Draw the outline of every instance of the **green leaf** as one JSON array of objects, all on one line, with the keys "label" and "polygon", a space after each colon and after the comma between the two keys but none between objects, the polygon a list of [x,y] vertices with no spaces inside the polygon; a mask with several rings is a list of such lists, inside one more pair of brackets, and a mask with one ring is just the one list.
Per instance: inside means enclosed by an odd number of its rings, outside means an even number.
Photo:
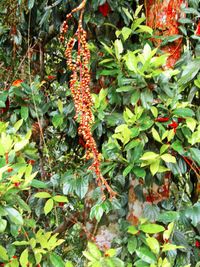
[{"label": "green leaf", "polygon": [[[149,267],[150,265],[146,262],[145,262],[142,260],[136,260],[138,261],[134,262],[134,266],[139,267]],[[130,266],[132,267],[132,265]]]},{"label": "green leaf", "polygon": [[104,211],[101,205],[97,204],[91,208],[90,215],[90,219],[97,218],[95,219],[99,222],[104,212]]},{"label": "green leaf", "polygon": [[29,141],[26,139],[23,140],[18,142],[17,142],[14,147],[14,151],[17,152],[21,150],[27,145]]},{"label": "green leaf", "polygon": [[3,261],[8,261],[9,259],[9,257],[8,257],[6,249],[2,246],[0,244],[0,259],[5,260]]},{"label": "green leaf", "polygon": [[65,265],[61,257],[55,253],[53,251],[50,255],[50,258],[49,256],[51,264],[55,267],[65,267]]},{"label": "green leaf", "polygon": [[28,0],[28,8],[30,11],[33,7],[35,2],[35,0]]},{"label": "green leaf", "polygon": [[156,222],[154,221],[156,221],[159,214],[159,210],[160,211],[157,205],[152,204],[148,203],[145,203],[143,212],[143,216],[149,220],[150,221]]},{"label": "green leaf", "polygon": [[176,158],[170,154],[166,153],[166,154],[161,155],[161,157],[164,161],[170,163],[168,162],[172,163],[176,163]]},{"label": "green leaf", "polygon": [[159,142],[162,143],[161,139],[159,135],[159,134],[155,128],[152,128],[152,134],[154,139]]},{"label": "green leaf", "polygon": [[[191,62],[187,63],[187,64],[183,72],[181,77],[178,82],[179,86],[185,85],[187,83],[194,79],[195,77],[198,73],[200,69],[200,59],[195,59]],[[187,116],[190,117],[190,116],[191,115]]]},{"label": "green leaf", "polygon": [[54,206],[54,202],[52,198],[51,198],[47,200],[44,207],[44,212],[46,216],[51,210],[52,210]]},{"label": "green leaf", "polygon": [[128,8],[122,7],[123,12],[125,13],[128,18],[132,21],[133,19],[132,15],[130,13]]},{"label": "green leaf", "polygon": [[134,16],[136,19],[138,15],[139,14],[143,7],[143,5],[138,5],[135,11]]},{"label": "green leaf", "polygon": [[88,250],[91,255],[93,255],[93,257],[97,258],[95,259],[100,259],[101,257],[101,253],[98,248],[94,243],[88,242]]},{"label": "green leaf", "polygon": [[133,168],[134,165],[133,164],[129,164],[123,171],[123,176],[125,177],[130,173]]},{"label": "green leaf", "polygon": [[45,182],[35,179],[34,178],[31,182],[30,186],[31,184],[31,188],[32,187],[40,189],[44,189],[48,188],[47,184]]},{"label": "green leaf", "polygon": [[190,117],[188,118],[186,118],[186,124],[191,131],[194,132],[195,128],[196,128],[197,122],[196,120]]},{"label": "green leaf", "polygon": [[5,209],[7,212],[8,216],[11,221],[12,222],[17,225],[23,225],[23,219],[21,214],[15,209],[11,207],[5,207]]},{"label": "green leaf", "polygon": [[13,245],[18,246],[25,246],[29,245],[29,242],[27,241],[16,241],[12,243]]},{"label": "green leaf", "polygon": [[109,257],[114,257],[117,253],[116,249],[108,249],[107,251],[106,249],[105,255],[107,255]]},{"label": "green leaf", "polygon": [[173,244],[167,243],[165,244],[164,244],[162,248],[162,252],[170,251],[171,250],[175,250],[179,248],[185,248],[182,246],[178,246]]},{"label": "green leaf", "polygon": [[128,229],[128,233],[135,235],[140,231],[134,226],[129,226]]},{"label": "green leaf", "polygon": [[136,74],[138,70],[137,63],[138,65],[138,61],[135,55],[135,50],[134,52],[130,51],[124,56],[126,65],[128,69],[135,72]]},{"label": "green leaf", "polygon": [[54,196],[52,199],[57,202],[68,202],[68,198],[64,196],[56,195],[58,196]]},{"label": "green leaf", "polygon": [[180,143],[179,139],[178,141],[177,139],[176,141],[172,143],[171,147],[180,154],[183,154],[184,152],[183,146],[181,141]]},{"label": "green leaf", "polygon": [[187,218],[190,219],[191,219],[193,225],[196,227],[199,222],[200,224],[200,202],[197,202],[197,203],[192,206],[193,207],[188,207],[185,211],[184,213]]},{"label": "green leaf", "polygon": [[28,256],[28,248],[26,248],[21,254],[20,259],[19,260],[22,267],[27,267],[28,261],[29,263]]},{"label": "green leaf", "polygon": [[7,221],[4,219],[0,218],[0,233],[3,233],[5,230],[7,225]]},{"label": "green leaf", "polygon": [[139,30],[137,30],[137,33],[147,32],[148,33],[151,35],[153,34],[153,29],[148,26],[144,25],[140,25],[138,26]]},{"label": "green leaf", "polygon": [[15,134],[17,132],[22,125],[23,123],[23,119],[22,119],[18,121],[14,124]]},{"label": "green leaf", "polygon": [[134,90],[133,86],[129,85],[124,85],[126,86],[122,86],[116,89],[117,92],[124,92],[133,91]]},{"label": "green leaf", "polygon": [[175,211],[166,211],[164,212],[159,214],[159,217],[158,215],[157,221],[158,221],[162,222],[166,224],[177,220],[179,219],[179,213]]},{"label": "green leaf", "polygon": [[73,267],[73,265],[71,261],[67,261],[65,264],[65,267]]},{"label": "green leaf", "polygon": [[127,27],[123,27],[121,31],[124,41],[126,41],[129,37],[131,35],[132,31],[131,29]]},{"label": "green leaf", "polygon": [[59,112],[62,114],[63,112],[63,104],[61,100],[59,99],[57,103]]},{"label": "green leaf", "polygon": [[195,115],[193,110],[188,108],[180,108],[176,109],[172,112],[173,114],[184,118],[189,117],[191,117]]},{"label": "green leaf", "polygon": [[21,117],[23,120],[27,120],[29,114],[29,110],[28,107],[24,106],[22,106],[21,109],[20,114],[21,112]]},{"label": "green leaf", "polygon": [[52,122],[55,128],[57,128],[57,127],[62,125],[63,124],[64,116],[61,114],[57,114],[52,118]]},{"label": "green leaf", "polygon": [[157,239],[153,237],[149,237],[149,235],[146,239],[147,244],[151,250],[154,254],[158,255],[160,251],[160,247],[159,243]]},{"label": "green leaf", "polygon": [[51,195],[47,192],[39,192],[35,194],[34,197],[39,198],[51,198]]},{"label": "green leaf", "polygon": [[158,116],[158,109],[154,106],[152,106],[151,109],[152,115],[153,113],[154,118],[157,118]]},{"label": "green leaf", "polygon": [[159,171],[160,164],[160,160],[158,160],[154,161],[154,162],[150,164],[150,170],[153,176]]},{"label": "green leaf", "polygon": [[140,230],[144,232],[149,234],[153,234],[161,232],[165,230],[166,229],[162,226],[157,224],[144,224],[140,226]]},{"label": "green leaf", "polygon": [[148,152],[144,153],[142,157],[139,159],[147,161],[150,160],[156,160],[159,156],[159,155],[153,152]]},{"label": "green leaf", "polygon": [[192,159],[194,159],[198,164],[199,166],[200,164],[200,150],[196,148],[191,148],[189,149]]},{"label": "green leaf", "polygon": [[128,246],[127,244],[128,252],[131,254],[133,254],[133,251],[134,253],[137,247],[137,238],[134,236],[133,236],[129,238],[128,241]]},{"label": "green leaf", "polygon": [[146,172],[143,168],[139,167],[138,168],[137,166],[133,168],[133,173],[137,176],[135,177],[141,178],[145,178],[146,174]]},{"label": "green leaf", "polygon": [[119,60],[123,51],[123,45],[121,40],[120,39],[116,39],[114,43],[115,53],[116,56],[118,60]]},{"label": "green leaf", "polygon": [[163,235],[163,239],[164,241],[168,241],[171,235],[174,228],[174,222],[172,222],[168,225],[167,230],[164,231]]},{"label": "green leaf", "polygon": [[89,180],[85,178],[87,177],[80,177],[82,178],[78,178],[75,180],[75,184],[74,188],[75,192],[79,198],[80,197],[82,199],[84,198],[88,190],[88,185],[89,187],[88,181]]},{"label": "green leaf", "polygon": [[161,146],[160,150],[160,154],[162,154],[169,148],[169,144],[165,144]]},{"label": "green leaf", "polygon": [[90,261],[92,262],[96,262],[96,258],[94,257],[92,256],[94,255],[90,255],[92,254],[87,251],[83,251],[83,255]]},{"label": "green leaf", "polygon": [[152,264],[156,262],[156,256],[146,247],[142,247],[136,250],[136,252],[137,256],[145,262],[150,263],[148,264]]}]

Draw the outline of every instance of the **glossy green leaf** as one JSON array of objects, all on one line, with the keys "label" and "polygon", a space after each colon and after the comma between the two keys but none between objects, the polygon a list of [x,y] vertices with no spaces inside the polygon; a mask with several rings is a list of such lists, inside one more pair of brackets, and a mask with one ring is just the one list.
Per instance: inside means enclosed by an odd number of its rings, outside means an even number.
[{"label": "glossy green leaf", "polygon": [[133,251],[134,253],[137,247],[137,238],[134,236],[133,236],[129,238],[128,241],[128,246],[127,244],[128,252],[131,254],[133,254]]},{"label": "glossy green leaf", "polygon": [[23,225],[23,219],[21,214],[15,209],[11,207],[6,207],[5,209],[8,215],[8,216],[12,223],[16,224],[17,225]]},{"label": "glossy green leaf", "polygon": [[157,224],[153,224],[153,223],[151,224],[144,224],[140,226],[140,230],[144,232],[149,234],[153,234],[161,232],[162,232],[166,229],[162,226]]},{"label": "glossy green leaf", "polygon": [[151,250],[154,254],[158,255],[160,251],[160,246],[158,240],[156,238],[148,236],[146,239],[147,244]]},{"label": "glossy green leaf", "polygon": [[29,261],[28,256],[28,248],[27,248],[21,253],[20,258],[19,260],[22,267],[26,267]]},{"label": "glossy green leaf", "polygon": [[0,244],[0,259],[5,260],[3,261],[8,261],[9,260],[8,255],[6,249],[2,246]]},{"label": "glossy green leaf", "polygon": [[170,154],[166,153],[166,154],[161,155],[161,158],[166,162],[176,163],[176,158]]},{"label": "glossy green leaf", "polygon": [[55,267],[65,267],[65,265],[61,257],[62,256],[60,256],[53,252],[52,254],[51,252],[49,259],[50,257],[50,260],[51,264]]},{"label": "glossy green leaf", "polygon": [[68,202],[68,198],[66,196],[62,196],[59,195],[55,196],[52,198],[55,202]]},{"label": "glossy green leaf", "polygon": [[179,109],[175,109],[173,112],[173,114],[184,118],[189,117],[193,117],[195,115],[193,110],[188,108],[177,108]]},{"label": "glossy green leaf", "polygon": [[28,8],[29,10],[33,8],[35,1],[36,0],[28,0]]},{"label": "glossy green leaf", "polygon": [[7,225],[7,221],[4,219],[0,218],[0,233],[3,233],[5,230]]},{"label": "glossy green leaf", "polygon": [[35,194],[34,197],[39,198],[49,198],[52,196],[47,192],[39,192]]},{"label": "glossy green leaf", "polygon": [[146,247],[140,247],[140,248],[136,250],[136,253],[139,258],[145,262],[150,263],[148,264],[152,264],[156,262],[156,256]]},{"label": "glossy green leaf", "polygon": [[53,198],[52,200],[51,198],[47,200],[44,207],[44,212],[46,216],[51,210],[52,210],[54,206],[54,203]]}]

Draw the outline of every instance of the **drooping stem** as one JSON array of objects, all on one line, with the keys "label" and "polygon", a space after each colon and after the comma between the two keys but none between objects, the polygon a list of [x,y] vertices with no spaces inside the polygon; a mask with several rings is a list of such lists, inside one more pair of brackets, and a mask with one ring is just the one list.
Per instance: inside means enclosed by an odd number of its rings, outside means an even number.
[{"label": "drooping stem", "polygon": [[[67,43],[65,54],[67,61],[68,68],[71,70],[70,84],[70,88],[72,95],[76,111],[75,119],[79,124],[78,130],[78,134],[82,137],[85,143],[86,153],[86,159],[93,159],[93,162],[89,169],[93,170],[96,176],[96,180],[99,187],[101,187],[102,192],[106,189],[112,199],[116,194],[112,189],[104,177],[102,176],[100,168],[100,155],[98,150],[97,145],[93,137],[91,128],[94,121],[94,117],[92,113],[92,104],[93,106],[92,97],[90,91],[90,79],[91,79],[89,66],[90,58],[90,53],[87,42],[87,34],[82,25],[83,16],[86,0],[84,0],[79,6],[71,11],[71,13],[66,16],[66,21],[64,21],[61,32],[61,41],[64,41],[64,35],[67,31],[68,27],[68,21],[72,16],[73,13],[80,11],[80,12],[77,30]],[[76,58],[72,58],[72,54],[75,49],[75,44],[77,41]]]}]

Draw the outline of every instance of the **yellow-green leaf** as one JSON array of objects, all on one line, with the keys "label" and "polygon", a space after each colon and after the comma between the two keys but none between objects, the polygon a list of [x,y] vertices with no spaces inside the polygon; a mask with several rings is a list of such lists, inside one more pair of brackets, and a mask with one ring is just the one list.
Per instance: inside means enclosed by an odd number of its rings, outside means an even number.
[{"label": "yellow-green leaf", "polygon": [[139,159],[147,161],[150,160],[156,160],[157,159],[159,155],[153,152],[145,152],[147,153],[142,154],[144,155]]},{"label": "yellow-green leaf", "polygon": [[165,162],[172,163],[176,163],[176,158],[170,154],[166,153],[166,154],[161,155],[161,157]]},{"label": "yellow-green leaf", "polygon": [[39,198],[49,198],[52,196],[47,192],[39,192],[35,194],[34,197]]},{"label": "yellow-green leaf", "polygon": [[54,201],[59,202],[68,202],[68,198],[66,196],[62,196],[58,195],[56,196],[54,196],[53,199]]},{"label": "yellow-green leaf", "polygon": [[9,260],[6,249],[2,246],[0,244],[0,259],[5,260],[3,261],[8,261]]},{"label": "yellow-green leaf", "polygon": [[29,261],[28,258],[28,249],[26,248],[22,253],[19,260],[22,267],[26,267]]},{"label": "yellow-green leaf", "polygon": [[50,198],[50,200],[49,198],[45,204],[44,209],[45,216],[46,215],[53,209],[54,203],[53,199]]},{"label": "yellow-green leaf", "polygon": [[155,128],[152,128],[152,134],[154,139],[159,142],[162,143],[161,139],[159,135],[159,134]]},{"label": "yellow-green leaf", "polygon": [[190,117],[189,117],[187,118],[186,119],[186,123],[189,129],[190,129],[193,133],[196,127],[197,123],[197,121],[196,120]]}]

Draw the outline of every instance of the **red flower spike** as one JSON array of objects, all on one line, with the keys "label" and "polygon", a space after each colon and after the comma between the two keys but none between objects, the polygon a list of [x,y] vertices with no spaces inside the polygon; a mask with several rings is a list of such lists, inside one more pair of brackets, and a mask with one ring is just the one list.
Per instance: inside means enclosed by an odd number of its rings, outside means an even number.
[{"label": "red flower spike", "polygon": [[197,25],[196,32],[195,30],[195,35],[200,35],[200,20]]},{"label": "red flower spike", "polygon": [[14,185],[15,187],[19,187],[20,186],[20,182],[15,182]]},{"label": "red flower spike", "polygon": [[195,243],[195,245],[198,249],[200,246],[200,241],[196,240]]},{"label": "red flower spike", "polygon": [[56,79],[56,76],[50,75],[46,78],[48,78],[48,80],[52,80]]},{"label": "red flower spike", "polygon": [[63,207],[64,206],[64,202],[59,202],[59,207]]},{"label": "red flower spike", "polygon": [[179,124],[177,122],[173,121],[172,122],[171,124],[168,124],[168,127],[175,129],[177,128]]},{"label": "red flower spike", "polygon": [[15,80],[12,84],[12,86],[19,87],[23,81],[24,80],[17,79],[19,80]]},{"label": "red flower spike", "polygon": [[15,255],[11,258],[15,259],[19,258]]},{"label": "red flower spike", "polygon": [[108,3],[106,1],[104,4],[99,6],[99,8],[98,8],[100,13],[105,17],[108,16],[109,12],[110,14],[111,9]]},{"label": "red flower spike", "polygon": [[169,117],[159,117],[154,120],[157,122],[165,122],[169,121]]}]

